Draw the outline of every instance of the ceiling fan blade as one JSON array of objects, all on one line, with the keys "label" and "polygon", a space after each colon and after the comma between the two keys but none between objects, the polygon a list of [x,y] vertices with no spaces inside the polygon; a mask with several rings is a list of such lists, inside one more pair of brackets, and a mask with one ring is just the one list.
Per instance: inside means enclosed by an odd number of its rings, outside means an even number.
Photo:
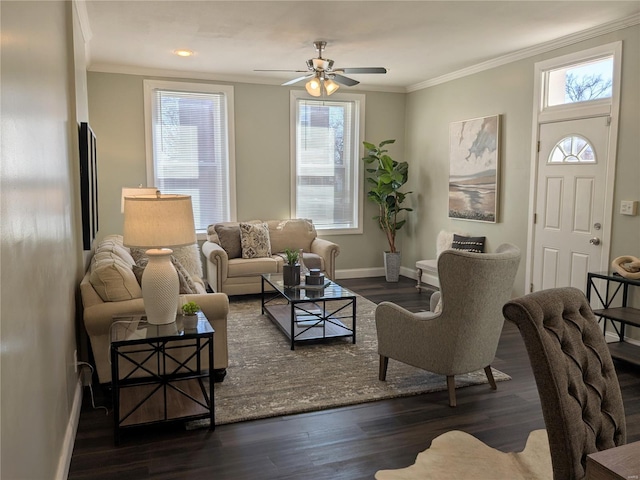
[{"label": "ceiling fan blade", "polygon": [[288,81],[280,85],[285,86],[291,85],[303,80],[313,77],[316,74],[312,73],[311,74],[305,75]]},{"label": "ceiling fan blade", "polygon": [[252,71],[257,72],[289,72],[300,73],[307,72],[307,70],[300,70],[282,69],[255,69]]},{"label": "ceiling fan blade", "polygon": [[338,68],[334,70],[342,73],[349,74],[383,74],[387,73],[387,69],[383,67],[356,67],[354,68]]},{"label": "ceiling fan blade", "polygon": [[336,82],[343,85],[348,86],[354,86],[360,83],[360,82],[345,76],[338,74],[332,74],[331,77]]}]

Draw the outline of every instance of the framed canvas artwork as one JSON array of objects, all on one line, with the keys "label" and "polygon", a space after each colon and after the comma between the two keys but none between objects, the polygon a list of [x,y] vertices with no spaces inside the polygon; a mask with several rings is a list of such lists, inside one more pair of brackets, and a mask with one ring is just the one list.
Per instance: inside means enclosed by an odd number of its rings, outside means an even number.
[{"label": "framed canvas artwork", "polygon": [[87,122],[81,122],[79,129],[80,169],[80,188],[82,208],[82,218],[83,246],[84,250],[90,250],[98,230],[98,190],[96,137]]},{"label": "framed canvas artwork", "polygon": [[498,214],[499,156],[499,141],[500,115],[495,115],[450,123],[450,165],[449,188],[449,218],[468,220],[496,223]]}]

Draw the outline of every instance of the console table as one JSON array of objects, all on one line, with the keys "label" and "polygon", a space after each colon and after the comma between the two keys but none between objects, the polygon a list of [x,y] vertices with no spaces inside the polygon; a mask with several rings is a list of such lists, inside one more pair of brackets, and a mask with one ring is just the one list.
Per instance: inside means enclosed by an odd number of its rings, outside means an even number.
[{"label": "console table", "polygon": [[[640,327],[640,309],[628,306],[629,288],[635,286],[640,287],[640,280],[627,278],[610,272],[588,272],[586,297],[591,302],[591,293],[595,293],[603,306],[603,309],[594,309],[594,313],[599,320],[603,320],[603,333],[606,334],[607,323],[611,324],[618,336],[619,342],[607,343],[612,357],[632,363],[640,366],[640,347],[624,341],[626,326]],[[622,292],[621,306],[617,307],[613,306],[614,301]],[[598,289],[597,280],[603,280],[606,286],[603,292]],[[614,321],[620,323],[619,327]]]},{"label": "console table", "polygon": [[[165,325],[154,325],[147,323],[145,315],[115,316],[111,329],[111,348],[112,390],[114,415],[114,444],[119,445],[121,429],[130,427],[182,420],[209,418],[211,431],[215,429],[214,406],[213,351],[214,331],[205,315],[198,311],[198,320],[194,328],[184,328],[182,316],[178,316],[176,322]],[[208,372],[202,367],[201,352],[208,351]],[[208,379],[208,386],[204,383],[203,379]]]}]

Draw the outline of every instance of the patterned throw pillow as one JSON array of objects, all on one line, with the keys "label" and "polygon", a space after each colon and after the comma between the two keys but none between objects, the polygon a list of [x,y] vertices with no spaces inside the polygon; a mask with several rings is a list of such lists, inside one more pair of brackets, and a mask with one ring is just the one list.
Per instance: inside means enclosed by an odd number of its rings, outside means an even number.
[{"label": "patterned throw pillow", "polygon": [[271,257],[271,252],[270,241],[268,225],[265,223],[251,224],[247,223],[240,223],[240,229],[242,253],[242,258],[248,259],[251,258],[256,258]]},{"label": "patterned throw pillow", "polygon": [[454,234],[452,243],[451,248],[456,250],[460,250],[467,251],[475,253],[484,253],[486,237],[467,237]]}]

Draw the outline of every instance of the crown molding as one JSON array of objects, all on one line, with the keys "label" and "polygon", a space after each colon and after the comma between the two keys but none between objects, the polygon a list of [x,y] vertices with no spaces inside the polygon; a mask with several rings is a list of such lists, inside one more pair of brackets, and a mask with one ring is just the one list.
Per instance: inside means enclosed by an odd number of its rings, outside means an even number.
[{"label": "crown molding", "polygon": [[[258,78],[253,76],[231,75],[217,74],[209,72],[190,71],[166,69],[158,69],[133,66],[127,66],[115,64],[92,64],[86,70],[93,72],[134,75],[149,77],[172,78],[223,82],[281,86],[283,79],[265,78]],[[347,87],[351,90],[360,91],[358,90],[375,91],[394,93],[406,93],[405,87],[387,86],[376,86],[359,84],[353,87]]]},{"label": "crown molding", "polygon": [[636,14],[629,17],[605,24],[551,41],[518,51],[447,74],[412,85],[406,88],[406,93],[417,91],[497,67],[574,44],[603,35],[636,25],[640,24],[640,14]]}]

